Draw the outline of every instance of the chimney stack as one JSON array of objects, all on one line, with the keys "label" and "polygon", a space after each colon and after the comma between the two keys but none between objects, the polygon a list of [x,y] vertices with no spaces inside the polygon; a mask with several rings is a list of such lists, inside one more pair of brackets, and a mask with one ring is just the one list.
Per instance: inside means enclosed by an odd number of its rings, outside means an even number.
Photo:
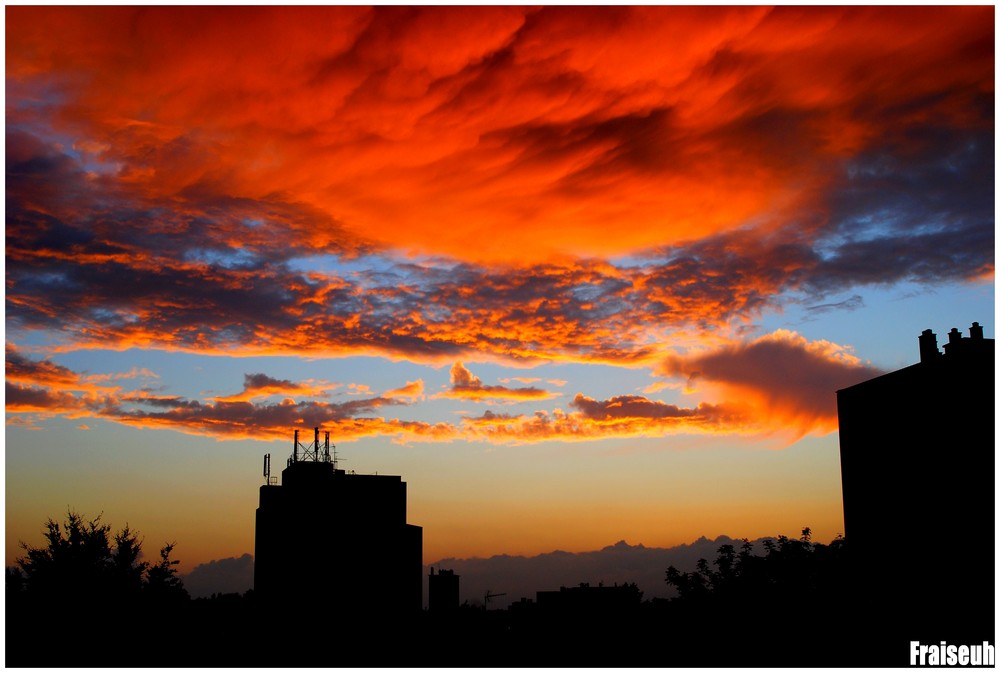
[{"label": "chimney stack", "polygon": [[937,343],[937,338],[931,329],[925,329],[919,337],[920,359],[921,362],[930,362],[940,356]]},{"label": "chimney stack", "polygon": [[970,328],[970,338],[974,340],[983,340],[984,337],[983,332],[983,328],[978,322],[974,322]]}]

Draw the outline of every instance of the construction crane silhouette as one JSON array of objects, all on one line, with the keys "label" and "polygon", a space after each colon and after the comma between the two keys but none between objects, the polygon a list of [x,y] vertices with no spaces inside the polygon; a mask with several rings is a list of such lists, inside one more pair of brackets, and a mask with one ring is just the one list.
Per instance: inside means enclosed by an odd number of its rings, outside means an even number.
[{"label": "construction crane silhouette", "polygon": [[489,602],[492,598],[504,596],[507,594],[505,593],[491,593],[491,590],[487,589],[484,598],[484,610],[488,608]]}]

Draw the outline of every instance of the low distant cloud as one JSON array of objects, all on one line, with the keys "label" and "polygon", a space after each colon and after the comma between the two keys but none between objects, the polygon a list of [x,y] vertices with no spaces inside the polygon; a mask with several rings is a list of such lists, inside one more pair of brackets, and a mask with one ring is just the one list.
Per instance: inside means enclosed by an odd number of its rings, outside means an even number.
[{"label": "low distant cloud", "polygon": [[[261,374],[244,376],[245,391],[256,391],[245,399],[222,398],[194,399],[143,389],[128,391],[74,391],[57,387],[76,378],[73,371],[42,366],[39,385],[6,381],[6,407],[8,423],[31,427],[33,416],[63,415],[75,419],[95,418],[138,427],[167,429],[220,439],[285,440],[292,429],[322,427],[344,441],[367,437],[385,437],[397,443],[461,440],[497,444],[524,444],[551,441],[587,441],[610,437],[655,437],[686,433],[741,434],[826,432],[836,426],[835,390],[881,373],[859,361],[847,348],[825,341],[810,342],[794,332],[780,331],[752,341],[662,361],[659,375],[684,379],[689,391],[711,400],[688,405],[661,401],[645,395],[626,394],[597,399],[577,392],[566,408],[537,409],[529,413],[498,413],[488,409],[479,416],[467,415],[455,423],[405,420],[386,414],[391,408],[416,404],[425,399],[422,379],[378,395],[358,396],[342,401],[284,398],[273,401],[254,399],[265,392],[288,392],[300,385]],[[452,367],[452,387],[445,396],[476,400],[530,401],[547,399],[554,394],[537,389],[486,385],[459,362]],[[22,378],[29,376],[30,363],[22,367]],[[53,380],[59,385],[51,388],[44,383]]]},{"label": "low distant cloud", "polygon": [[551,411],[540,410],[528,415],[495,414],[489,411],[478,417],[468,417],[462,420],[466,438],[497,443],[531,443],[543,441],[584,441],[609,437],[644,437],[683,433],[753,433],[761,430],[739,405],[717,405],[702,403],[688,409],[636,396],[622,396],[600,401],[578,393],[569,405],[574,411],[567,412],[558,408]]},{"label": "low distant cloud", "polygon": [[253,558],[251,554],[246,553],[239,557],[231,557],[213,560],[196,566],[187,574],[181,577],[185,588],[192,598],[198,598],[207,597],[215,594],[238,593],[242,594],[253,587]]},{"label": "low distant cloud", "polygon": [[578,394],[569,405],[578,410],[587,418],[598,421],[606,421],[626,419],[649,419],[682,418],[691,417],[699,412],[695,409],[684,409],[674,405],[648,399],[642,396],[628,395],[614,397],[608,400],[600,401]]},{"label": "low distant cloud", "polygon": [[[277,402],[263,403],[248,399],[227,399],[211,398],[205,401],[144,390],[71,393],[80,387],[68,383],[79,379],[75,372],[43,362],[39,368],[36,361],[14,357],[21,379],[30,379],[29,372],[40,371],[39,385],[24,384],[9,380],[5,383],[7,424],[32,428],[36,417],[62,415],[72,418],[93,417],[133,426],[168,429],[190,434],[208,436],[218,440],[249,439],[259,440],[286,439],[291,429],[324,426],[345,441],[367,436],[384,436],[397,441],[449,441],[456,438],[456,427],[449,425],[385,418],[377,415],[378,409],[406,405],[405,396],[418,394],[419,382],[411,382],[399,390],[405,392],[395,397],[379,396],[336,402],[285,398]],[[288,391],[302,386],[260,374],[245,376],[245,389],[254,392],[249,398],[260,396],[265,391]]]},{"label": "low distant cloud", "polygon": [[231,395],[211,398],[219,402],[231,402],[248,401],[253,399],[275,395],[294,395],[319,396],[324,394],[326,386],[315,386],[303,383],[296,383],[286,380],[275,379],[261,373],[244,374],[244,386],[242,392]]},{"label": "low distant cloud", "polygon": [[89,391],[94,392],[115,390],[113,388],[97,385],[98,382],[86,380],[78,373],[55,363],[48,359],[33,359],[22,354],[14,344],[7,342],[5,352],[6,381],[41,385],[51,388],[61,390]]},{"label": "low distant cloud", "polygon": [[500,424],[520,424],[522,420],[526,417],[521,414],[514,414],[496,413],[490,410],[486,410],[481,416],[464,416],[461,422],[467,426],[478,426],[485,427],[494,426]]},{"label": "low distant cloud", "polygon": [[[336,403],[310,400],[298,402],[289,398],[275,403],[257,403],[246,401],[204,403],[196,400],[175,399],[152,399],[148,397],[129,399],[137,405],[121,405],[103,410],[103,415],[125,424],[172,429],[191,434],[211,436],[220,439],[286,439],[290,429],[322,427],[335,433],[340,439],[348,440],[366,436],[407,436],[416,439],[446,434],[432,424],[381,418],[373,414],[382,407],[400,405],[398,400],[380,397]],[[141,409],[145,405],[152,405],[154,410]]]},{"label": "low distant cloud", "polygon": [[74,385],[79,383],[79,375],[66,368],[46,360],[33,360],[25,357],[18,352],[14,346],[7,344],[6,349],[6,381],[29,381],[54,385]]},{"label": "low distant cloud", "polygon": [[456,362],[451,369],[451,388],[445,392],[439,393],[437,397],[478,401],[511,403],[532,400],[541,400],[559,396],[558,394],[535,387],[526,387],[514,388],[498,385],[486,385],[460,362]]},{"label": "low distant cloud", "polygon": [[751,341],[687,356],[665,358],[658,371],[665,376],[685,378],[691,387],[700,391],[706,389],[724,399],[739,400],[753,410],[751,414],[773,430],[789,430],[797,434],[813,431],[828,432],[837,428],[836,391],[882,374],[885,372],[862,362],[846,347],[825,340],[811,341],[792,331],[779,330]]},{"label": "low distant cloud", "polygon": [[419,379],[415,381],[408,381],[405,386],[385,392],[383,396],[390,399],[403,398],[413,400],[421,399],[424,395],[424,384],[423,380]]},{"label": "low distant cloud", "polygon": [[85,409],[84,401],[71,393],[34,386],[28,386],[8,381],[5,384],[5,403],[7,412],[23,413],[28,412],[73,414]]}]

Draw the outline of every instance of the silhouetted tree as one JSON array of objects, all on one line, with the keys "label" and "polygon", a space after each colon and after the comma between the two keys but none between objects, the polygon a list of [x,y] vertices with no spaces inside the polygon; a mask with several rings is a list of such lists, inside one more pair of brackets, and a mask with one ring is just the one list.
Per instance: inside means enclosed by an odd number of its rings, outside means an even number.
[{"label": "silhouetted tree", "polygon": [[807,597],[834,596],[845,580],[845,539],[839,535],[830,545],[812,543],[811,528],[803,528],[801,537],[797,541],[784,536],[763,541],[764,556],[753,554],[753,545],[745,538],[739,552],[730,544],[720,546],[716,560],[711,565],[704,559],[699,559],[695,571],[683,573],[671,565],[666,572],[666,581],[677,588],[679,600],[688,602],[709,601],[715,602],[753,600],[803,599]]},{"label": "silhouetted tree", "polygon": [[147,595],[157,600],[183,600],[189,598],[189,596],[176,572],[175,566],[180,561],[170,559],[170,555],[176,543],[169,543],[160,549],[160,561],[148,568],[144,588]]},{"label": "silhouetted tree", "polygon": [[101,515],[89,520],[74,511],[68,511],[64,525],[48,518],[45,527],[46,545],[35,547],[20,543],[26,554],[17,559],[17,567],[7,571],[7,591],[19,594],[21,598],[31,601],[76,603],[98,601],[106,604],[133,601],[145,598],[155,600],[188,598],[174,567],[178,562],[170,559],[174,544],[168,544],[161,549],[159,562],[155,564],[142,560],[142,540],[127,526],[112,535],[110,526],[101,522]]}]

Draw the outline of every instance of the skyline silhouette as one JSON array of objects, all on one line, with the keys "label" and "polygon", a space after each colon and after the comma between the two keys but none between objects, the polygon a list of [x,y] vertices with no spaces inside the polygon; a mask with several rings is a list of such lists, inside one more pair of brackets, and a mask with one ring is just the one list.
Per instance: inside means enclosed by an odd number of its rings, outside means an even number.
[{"label": "skyline silhouette", "polygon": [[[336,635],[355,645],[394,641],[392,653],[357,648],[338,663],[383,666],[468,665],[473,654],[477,665],[608,666],[630,665],[738,666],[787,665],[807,654],[816,643],[841,644],[818,664],[899,666],[925,643],[975,653],[971,660],[992,664],[995,627],[994,580],[994,562],[978,535],[993,528],[995,491],[992,474],[993,393],[990,375],[995,365],[995,344],[974,321],[966,338],[954,328],[942,353],[930,328],[919,334],[920,362],[837,391],[845,517],[851,537],[815,543],[807,526],[799,536],[715,543],[716,559],[699,557],[692,570],[666,566],[664,581],[676,591],[670,599],[648,598],[636,582],[586,583],[539,590],[490,609],[490,601],[508,596],[508,591],[486,588],[481,602],[461,600],[461,575],[452,568],[429,569],[424,593],[421,574],[422,528],[407,523],[406,484],[399,476],[359,475],[338,468],[336,445],[316,426],[312,443],[300,443],[298,430],[280,478],[271,474],[271,455],[265,454],[256,527],[253,589],[191,601],[170,558],[174,543],[163,546],[159,564],[142,560],[140,535],[126,527],[112,536],[110,526],[69,511],[64,529],[49,519],[43,548],[22,544],[24,553],[5,577],[13,665],[95,665],[94,655],[41,652],[31,625],[54,616],[123,628],[122,616],[210,620],[226,615],[237,641],[259,639],[265,629],[287,627],[290,617],[304,625],[323,623],[308,646],[254,659],[255,665],[325,665],[333,661],[327,645]],[[166,657],[172,664],[248,665],[245,656],[206,654],[179,646]],[[648,638],[666,627],[674,634],[660,641],[670,654],[627,652],[614,646],[619,638]],[[941,390],[961,393],[963,417],[934,413]],[[718,620],[750,607],[761,613],[757,619],[724,624]],[[965,452],[942,452],[938,444],[957,433]],[[808,632],[797,614],[807,604],[815,609]],[[904,468],[890,459],[902,448],[914,459]],[[427,636],[448,633],[448,648],[433,647]],[[905,540],[922,540],[920,552],[905,554]],[[581,569],[568,567],[562,554],[560,571],[564,577]],[[130,632],[128,638],[146,647],[149,638]],[[634,550],[623,542],[603,551]],[[690,626],[702,620],[713,627],[704,631]],[[522,563],[519,581],[533,580]],[[890,535],[885,522],[901,521]],[[84,642],[71,637],[71,653]],[[100,637],[88,627],[85,637]]]},{"label": "skyline silhouette", "polygon": [[[676,551],[699,540],[797,538],[809,526],[813,544],[832,545],[845,528],[837,393],[917,363],[921,331],[995,327],[995,8],[988,6],[204,6],[16,6],[6,8],[5,395],[6,566],[15,564],[20,540],[37,545],[42,522],[71,508],[176,544],[174,569],[204,591],[229,593],[254,559],[262,454],[283,466],[291,433],[320,428],[336,441],[338,468],[359,483],[405,482],[406,521],[422,528],[421,559],[410,562],[426,594],[429,566],[456,570],[474,600],[519,601],[516,589],[474,579],[472,559],[508,558],[541,568],[563,551],[582,563],[617,543]],[[636,576],[547,577],[527,594],[589,584],[639,583]],[[935,439],[945,452],[963,439],[958,429]],[[918,535],[913,508],[898,528]],[[941,409],[964,393],[948,390]]]}]

